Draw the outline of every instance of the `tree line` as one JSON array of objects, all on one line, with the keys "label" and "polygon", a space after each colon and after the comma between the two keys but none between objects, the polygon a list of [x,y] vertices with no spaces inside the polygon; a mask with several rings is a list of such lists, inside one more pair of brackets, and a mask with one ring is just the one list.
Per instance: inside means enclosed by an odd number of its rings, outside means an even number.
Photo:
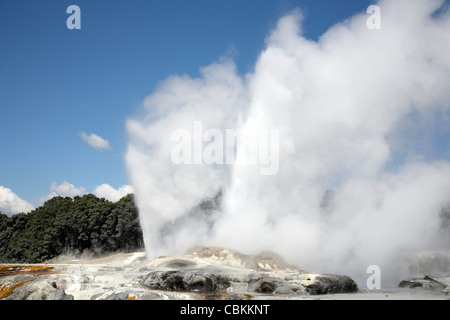
[{"label": "tree line", "polygon": [[120,250],[129,251],[143,248],[143,238],[133,194],[129,194],[118,201],[114,203],[91,194],[71,198],[58,196],[46,201],[43,205],[28,213],[19,213],[10,217],[0,212],[0,262],[31,263],[40,263],[65,253],[80,254],[87,249],[97,253],[103,254]]}]

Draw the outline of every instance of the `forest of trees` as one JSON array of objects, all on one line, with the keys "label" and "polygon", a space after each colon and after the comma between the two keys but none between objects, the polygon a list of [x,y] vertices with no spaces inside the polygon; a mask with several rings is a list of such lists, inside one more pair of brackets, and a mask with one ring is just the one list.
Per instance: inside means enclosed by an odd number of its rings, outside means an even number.
[{"label": "forest of trees", "polygon": [[43,205],[28,213],[19,213],[10,217],[0,212],[0,262],[31,263],[39,263],[63,254],[79,254],[86,250],[102,254],[120,250],[125,251],[132,251],[143,247],[143,238],[133,194],[128,195],[114,203],[91,194],[73,197],[55,197],[47,201]]}]

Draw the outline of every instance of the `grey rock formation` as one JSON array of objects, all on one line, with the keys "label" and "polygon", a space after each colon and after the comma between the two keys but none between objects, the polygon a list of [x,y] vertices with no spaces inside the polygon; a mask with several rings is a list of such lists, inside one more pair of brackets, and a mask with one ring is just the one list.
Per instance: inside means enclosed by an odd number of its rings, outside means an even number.
[{"label": "grey rock formation", "polygon": [[10,286],[14,288],[9,295],[8,295],[3,299],[8,300],[73,300],[73,296],[66,293],[63,288],[58,288],[53,280],[52,282],[42,280],[44,281],[39,281],[40,279],[30,275],[24,276],[20,275],[18,276],[10,276]]},{"label": "grey rock formation", "polygon": [[260,293],[269,294],[306,294],[306,291],[304,287],[300,285],[274,277],[267,277],[251,283],[249,286],[249,291]]},{"label": "grey rock formation", "polygon": [[442,277],[425,276],[421,277],[411,277],[400,282],[398,286],[401,288],[420,289],[428,290],[445,293],[446,294],[450,294],[450,277]]},{"label": "grey rock formation", "polygon": [[209,293],[219,289],[219,282],[216,276],[203,272],[200,270],[196,272],[190,271],[185,271],[171,270],[169,271],[153,271],[143,278],[142,285],[151,289],[174,291],[189,291]]},{"label": "grey rock formation", "polygon": [[104,300],[126,300],[129,296],[129,292],[125,291],[127,292],[120,292],[111,294],[105,297]]},{"label": "grey rock formation", "polygon": [[199,268],[194,270],[177,270],[153,271],[142,278],[141,284],[149,289],[185,292],[199,292],[205,294],[209,294],[219,290],[228,290],[231,286],[233,280],[240,278],[240,283],[245,284],[247,293],[282,294],[308,294],[315,295],[333,293],[353,293],[359,290],[357,285],[350,277],[343,275],[302,275],[301,279],[298,275],[281,275],[277,277],[273,275],[262,273],[254,273],[251,278],[243,273],[234,273],[229,270],[213,273],[208,273],[206,269]]},{"label": "grey rock formation", "polygon": [[312,295],[332,293],[353,293],[359,290],[357,285],[350,277],[342,275],[323,275],[309,274],[302,270],[288,264],[277,254],[270,252],[265,252],[255,256],[246,255],[236,251],[219,247],[197,247],[187,252],[184,258],[161,257],[150,263],[159,270],[152,271],[142,277],[141,283],[144,287],[155,290],[162,290],[182,292],[198,292],[204,294],[209,294],[219,291],[224,291],[228,294],[232,293],[257,294]]},{"label": "grey rock formation", "polygon": [[310,284],[306,284],[305,288],[308,293],[313,295],[335,293],[353,293],[359,290],[357,285],[355,281],[348,276],[344,275],[333,275],[328,274],[324,275],[317,275],[314,280]]}]

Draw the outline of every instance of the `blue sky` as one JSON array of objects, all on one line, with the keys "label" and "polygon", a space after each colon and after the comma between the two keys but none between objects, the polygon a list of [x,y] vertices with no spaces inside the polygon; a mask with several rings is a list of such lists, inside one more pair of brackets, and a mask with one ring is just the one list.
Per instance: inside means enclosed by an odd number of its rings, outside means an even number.
[{"label": "blue sky", "polygon": [[[314,40],[332,25],[356,13],[364,12],[373,1],[349,0],[342,1],[330,0],[200,0],[184,1],[180,0],[84,1],[45,0],[41,1],[0,0],[0,129],[1,135],[0,186],[7,188],[22,199],[37,204],[41,198],[50,194],[50,187],[67,182],[90,193],[99,185],[108,184],[116,189],[130,183],[123,159],[127,145],[125,122],[127,118],[136,114],[144,98],[151,94],[158,82],[173,74],[188,74],[194,77],[199,74],[199,68],[215,61],[222,55],[232,52],[239,73],[243,75],[251,71],[259,53],[265,48],[264,40],[279,18],[299,6],[305,14],[304,28],[305,36]],[[81,8],[81,30],[70,30],[66,28],[67,8],[72,3]],[[93,133],[109,141],[109,148],[101,151],[92,147],[80,137],[83,132],[88,135]]]}]

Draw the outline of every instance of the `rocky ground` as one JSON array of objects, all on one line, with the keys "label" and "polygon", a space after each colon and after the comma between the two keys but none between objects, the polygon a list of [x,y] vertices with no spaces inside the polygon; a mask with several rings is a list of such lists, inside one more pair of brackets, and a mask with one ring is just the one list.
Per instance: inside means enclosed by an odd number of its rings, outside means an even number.
[{"label": "rocky ground", "polygon": [[337,275],[311,274],[294,266],[290,266],[274,253],[267,252],[254,256],[250,256],[228,249],[216,247],[199,247],[189,251],[182,257],[160,257],[151,261],[146,260],[145,252],[121,253],[97,259],[83,260],[75,260],[36,265],[0,265],[0,299],[13,300],[115,300],[150,299],[161,300],[226,299],[233,300],[250,299],[254,300],[265,299],[449,299],[450,278],[428,276],[405,279],[397,290],[390,291],[382,290],[361,290],[353,279],[345,275]]}]

